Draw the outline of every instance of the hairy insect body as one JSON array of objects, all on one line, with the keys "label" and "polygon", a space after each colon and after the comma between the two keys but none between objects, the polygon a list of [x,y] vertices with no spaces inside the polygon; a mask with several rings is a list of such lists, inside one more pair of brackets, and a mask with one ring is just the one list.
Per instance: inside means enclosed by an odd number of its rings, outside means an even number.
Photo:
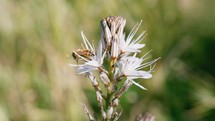
[{"label": "hairy insect body", "polygon": [[88,49],[79,49],[77,50],[72,52],[72,55],[74,59],[78,61],[80,59],[84,60],[82,59],[84,58],[90,60],[91,60],[91,57],[95,55],[93,51]]}]

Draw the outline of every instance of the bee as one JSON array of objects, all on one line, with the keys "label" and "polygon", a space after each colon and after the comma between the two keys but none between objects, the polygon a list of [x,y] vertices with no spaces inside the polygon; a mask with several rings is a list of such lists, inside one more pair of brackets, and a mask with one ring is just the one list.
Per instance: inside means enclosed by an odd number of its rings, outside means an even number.
[{"label": "bee", "polygon": [[[75,60],[77,60],[77,63],[79,59],[82,59],[82,61],[84,57],[86,59],[91,60],[91,57],[95,55],[94,53],[95,52],[89,49],[79,49],[77,50],[72,52],[72,55]],[[82,56],[83,58],[81,58]]]}]

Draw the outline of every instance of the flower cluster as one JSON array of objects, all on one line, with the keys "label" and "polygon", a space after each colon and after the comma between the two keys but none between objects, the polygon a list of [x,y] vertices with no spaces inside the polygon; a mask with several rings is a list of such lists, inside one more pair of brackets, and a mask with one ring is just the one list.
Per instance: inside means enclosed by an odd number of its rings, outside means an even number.
[{"label": "flower cluster", "polygon": [[[133,84],[141,88],[142,89],[146,89],[134,80],[139,79],[147,79],[152,78],[152,71],[155,66],[155,63],[158,59],[147,61],[150,56],[147,55],[151,52],[146,53],[143,57],[139,58],[137,55],[145,45],[140,43],[144,36],[144,31],[139,36],[135,38],[135,35],[142,22],[142,21],[134,27],[127,37],[123,31],[126,23],[125,19],[119,16],[110,16],[101,20],[101,37],[96,50],[94,44],[90,43],[83,33],[81,33],[83,39],[84,45],[81,49],[76,50],[78,51],[73,51],[72,55],[77,62],[77,64],[71,64],[69,65],[77,68],[77,73],[85,75],[90,79],[95,89],[98,103],[101,111],[101,120],[117,120],[121,114],[115,109],[119,104],[119,99],[123,93],[127,91],[129,87]],[[98,78],[104,85],[105,89],[101,89],[99,83]],[[96,78],[95,70],[100,74]],[[123,85],[119,85],[119,82],[123,82]],[[92,119],[92,115],[88,117]],[[104,94],[105,91],[108,94]]]}]

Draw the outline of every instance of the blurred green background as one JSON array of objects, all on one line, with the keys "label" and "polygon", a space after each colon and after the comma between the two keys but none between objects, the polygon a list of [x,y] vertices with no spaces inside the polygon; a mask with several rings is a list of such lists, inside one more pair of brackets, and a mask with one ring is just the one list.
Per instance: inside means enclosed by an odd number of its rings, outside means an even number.
[{"label": "blurred green background", "polygon": [[149,90],[144,91],[134,86],[122,97],[121,102],[123,109],[121,121],[132,121],[138,113],[152,112],[156,117],[157,121],[215,121],[215,31],[215,1],[209,0],[108,0],[46,0],[0,0],[0,121],[78,121],[87,120],[80,103],[85,103],[91,111],[97,108],[93,88],[88,80],[83,77],[76,75],[74,69],[68,66],[68,63],[76,63],[65,56],[70,54],[72,50],[77,50],[82,42],[80,32],[82,29],[89,40],[94,40],[96,44],[100,37],[100,20],[110,15],[120,15],[127,19],[125,30],[127,34],[138,21],[143,20],[139,33],[146,29],[148,34],[143,43],[147,43],[141,55],[153,48],[153,58],[161,57],[156,66],[153,79],[148,80],[138,81]]}]

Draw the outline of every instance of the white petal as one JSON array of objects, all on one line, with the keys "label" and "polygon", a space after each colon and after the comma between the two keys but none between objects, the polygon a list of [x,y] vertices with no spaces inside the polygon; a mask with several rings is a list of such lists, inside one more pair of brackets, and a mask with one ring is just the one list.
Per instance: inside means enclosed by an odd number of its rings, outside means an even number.
[{"label": "white petal", "polygon": [[148,72],[144,71],[139,71],[140,75],[141,73],[141,78],[146,79],[152,78],[152,74]]},{"label": "white petal", "polygon": [[140,73],[137,71],[133,71],[127,70],[129,71],[125,71],[124,74],[125,74],[127,78],[132,79],[141,78],[142,77]]},{"label": "white petal", "polygon": [[127,53],[130,52],[136,52],[134,53],[139,52],[137,53],[141,52],[141,51],[135,48],[126,47],[128,48],[124,48],[122,51]]},{"label": "white petal", "polygon": [[100,40],[98,45],[96,57],[96,59],[99,63],[99,61],[102,57],[102,40]]},{"label": "white petal", "polygon": [[89,50],[89,48],[86,41],[88,41],[86,37],[83,33],[83,31],[81,31],[81,35],[85,46],[87,50],[88,48]]},{"label": "white petal", "polygon": [[125,45],[125,34],[121,34],[120,39],[120,46],[122,49]]},{"label": "white petal", "polygon": [[68,66],[75,67],[79,66],[81,65],[75,64],[68,64]]},{"label": "white petal", "polygon": [[148,73],[150,72],[140,71],[134,71],[136,70],[130,71],[128,70],[123,73],[128,77],[126,78],[133,79],[140,78],[147,79],[152,78],[152,74]]},{"label": "white petal", "polygon": [[105,59],[106,52],[107,51],[105,51],[102,56],[102,58],[98,61],[99,65],[102,65],[103,63],[104,57]]},{"label": "white petal", "polygon": [[[94,51],[93,46],[90,43],[84,34],[83,34],[83,31],[81,33],[86,49],[89,49],[91,50]],[[88,46],[90,46],[88,47]],[[90,47],[90,48],[89,48]]]},{"label": "white petal", "polygon": [[140,49],[144,47],[146,45],[144,44],[132,44],[128,47],[136,49]]},{"label": "white petal", "polygon": [[140,23],[135,25],[129,34],[126,41],[128,43],[130,43],[136,33],[140,26],[142,22],[142,20]]},{"label": "white petal", "polygon": [[138,37],[137,39],[132,42],[135,43],[139,43],[143,38],[143,36],[146,32],[147,31],[143,31]]},{"label": "white petal", "polygon": [[147,89],[143,87],[143,86],[136,82],[132,80],[131,81],[132,83],[144,90],[148,90]]},{"label": "white petal", "polygon": [[81,74],[95,70],[97,70],[97,68],[92,66],[81,66],[83,67],[79,67],[77,70],[77,73],[80,74]]},{"label": "white petal", "polygon": [[86,61],[85,65],[94,66],[95,67],[99,67],[100,66],[97,61],[93,61],[95,60],[87,62]]}]

